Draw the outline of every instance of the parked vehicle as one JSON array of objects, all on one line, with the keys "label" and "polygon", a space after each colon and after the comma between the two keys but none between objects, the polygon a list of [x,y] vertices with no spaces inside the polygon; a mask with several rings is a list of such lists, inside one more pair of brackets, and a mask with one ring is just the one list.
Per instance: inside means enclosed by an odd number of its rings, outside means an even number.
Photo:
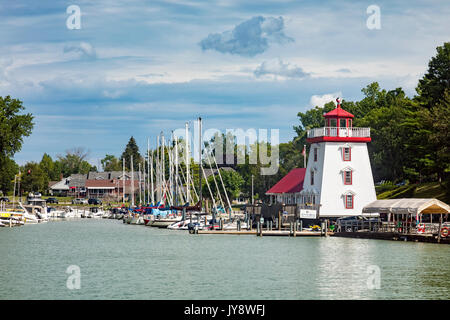
[{"label": "parked vehicle", "polygon": [[47,203],[58,204],[59,202],[57,198],[51,197],[47,199],[46,200]]},{"label": "parked vehicle", "polygon": [[374,227],[377,223],[378,222],[378,218],[370,218],[362,216],[350,216],[348,217],[338,218],[336,222],[342,229],[340,230],[343,232],[357,232],[360,230],[365,229],[369,229],[370,226]]},{"label": "parked vehicle", "polygon": [[88,204],[95,205],[101,205],[102,203],[102,201],[98,199],[92,198],[91,197],[88,201]]},{"label": "parked vehicle", "polygon": [[85,199],[81,198],[77,198],[72,200],[72,204],[88,204],[88,201]]}]

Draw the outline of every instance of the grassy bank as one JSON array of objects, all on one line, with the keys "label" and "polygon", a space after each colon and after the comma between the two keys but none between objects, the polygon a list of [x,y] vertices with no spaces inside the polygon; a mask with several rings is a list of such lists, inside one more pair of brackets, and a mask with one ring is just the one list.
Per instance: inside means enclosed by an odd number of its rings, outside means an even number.
[{"label": "grassy bank", "polygon": [[376,187],[378,199],[385,199],[408,198],[435,198],[447,203],[450,203],[450,194],[446,193],[445,187],[437,182],[431,182],[427,183],[399,186],[391,185],[382,185]]}]

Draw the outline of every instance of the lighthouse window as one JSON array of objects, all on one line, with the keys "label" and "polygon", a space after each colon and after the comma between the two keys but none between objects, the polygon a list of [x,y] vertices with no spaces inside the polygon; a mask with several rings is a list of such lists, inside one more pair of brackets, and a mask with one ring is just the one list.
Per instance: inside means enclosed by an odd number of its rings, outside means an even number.
[{"label": "lighthouse window", "polygon": [[354,196],[351,194],[349,194],[345,196],[345,208],[348,209],[353,209],[353,203],[354,205],[353,201]]},{"label": "lighthouse window", "polygon": [[344,147],[343,150],[343,161],[350,161],[351,159],[351,148],[349,147]]},{"label": "lighthouse window", "polygon": [[346,126],[346,119],[340,119],[340,127],[341,127],[345,128]]},{"label": "lighthouse window", "polygon": [[310,180],[311,183],[309,184],[314,185],[314,171],[311,171],[311,182]]},{"label": "lighthouse window", "polygon": [[348,170],[350,171],[344,171],[344,184],[347,185],[351,185],[352,183],[352,171]]},{"label": "lighthouse window", "polygon": [[318,158],[318,149],[316,148],[314,148],[314,161],[316,162]]}]

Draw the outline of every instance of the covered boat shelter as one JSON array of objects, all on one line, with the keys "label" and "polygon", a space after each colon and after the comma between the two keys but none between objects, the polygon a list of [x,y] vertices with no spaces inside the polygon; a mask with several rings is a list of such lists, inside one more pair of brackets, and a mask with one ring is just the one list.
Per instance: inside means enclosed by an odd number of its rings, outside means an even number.
[{"label": "covered boat shelter", "polygon": [[[395,232],[408,233],[414,232],[421,233],[438,233],[440,238],[443,229],[443,224],[447,224],[449,220],[450,206],[439,200],[431,198],[404,198],[398,199],[377,200],[365,206],[362,211],[364,213],[379,213],[380,217],[384,217],[387,221],[392,223]],[[447,226],[444,226],[448,230]]]}]

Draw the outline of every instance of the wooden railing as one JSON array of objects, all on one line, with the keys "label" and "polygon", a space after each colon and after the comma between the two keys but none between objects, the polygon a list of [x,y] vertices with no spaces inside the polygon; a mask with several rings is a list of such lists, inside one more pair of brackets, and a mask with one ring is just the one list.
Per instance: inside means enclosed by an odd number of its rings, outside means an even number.
[{"label": "wooden railing", "polygon": [[359,137],[363,138],[370,137],[370,128],[363,128],[357,127],[353,128],[341,127],[323,127],[319,128],[314,128],[307,131],[307,138],[324,137]]}]

